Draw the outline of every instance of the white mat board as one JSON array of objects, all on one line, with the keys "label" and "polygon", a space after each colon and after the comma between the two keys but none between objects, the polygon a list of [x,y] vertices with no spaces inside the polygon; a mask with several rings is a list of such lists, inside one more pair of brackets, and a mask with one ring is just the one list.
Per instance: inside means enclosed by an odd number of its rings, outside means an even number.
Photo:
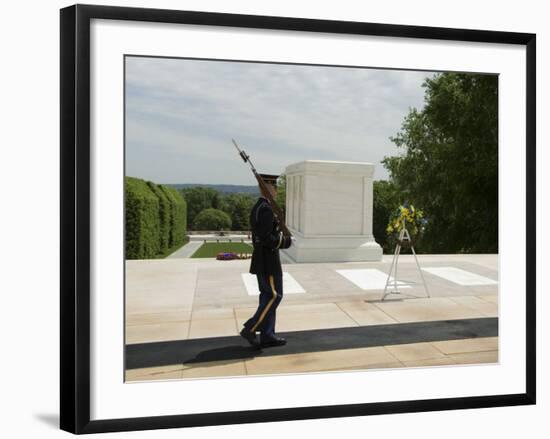
[{"label": "white mat board", "polygon": [[[388,278],[388,274],[378,269],[345,269],[343,270],[335,270],[341,275],[359,287],[364,290],[384,290]],[[397,280],[397,286],[403,288],[410,288],[410,286],[403,282]],[[389,288],[393,287],[394,283],[393,277],[390,277],[390,282],[388,286]]]},{"label": "white mat board", "polygon": [[494,285],[499,283],[492,279],[464,270],[454,267],[424,267],[423,270],[429,273],[447,280],[462,286],[487,285]]},{"label": "white mat board", "polygon": [[[283,272],[283,295],[288,294],[297,294],[306,292],[296,280],[287,272]],[[258,287],[258,282],[255,274],[247,273],[241,273],[242,279],[248,294],[252,296],[256,296],[260,294]]]}]

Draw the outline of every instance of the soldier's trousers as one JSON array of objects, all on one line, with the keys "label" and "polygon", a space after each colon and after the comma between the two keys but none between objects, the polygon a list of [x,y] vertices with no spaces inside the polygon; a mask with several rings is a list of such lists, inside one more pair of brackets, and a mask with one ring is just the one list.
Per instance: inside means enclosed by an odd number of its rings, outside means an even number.
[{"label": "soldier's trousers", "polygon": [[253,332],[260,331],[262,337],[269,337],[273,336],[275,332],[276,310],[283,296],[283,289],[282,274],[267,275],[257,274],[258,285],[260,290],[259,301],[259,305],[255,313],[249,320],[244,323],[244,328]]}]

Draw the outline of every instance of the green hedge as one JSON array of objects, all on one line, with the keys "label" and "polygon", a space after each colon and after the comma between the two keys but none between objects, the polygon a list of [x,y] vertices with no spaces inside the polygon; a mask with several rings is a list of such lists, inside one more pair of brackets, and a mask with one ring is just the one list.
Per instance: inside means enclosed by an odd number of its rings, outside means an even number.
[{"label": "green hedge", "polygon": [[186,237],[187,225],[187,206],[185,200],[179,191],[174,188],[166,186],[161,186],[161,188],[170,201],[171,211],[170,243],[170,247],[178,246],[184,243]]},{"label": "green hedge", "polygon": [[125,182],[126,238],[126,259],[140,259],[153,258],[160,252],[160,242],[159,238],[160,230],[159,203],[159,199],[151,190],[145,181],[130,177],[126,177]]},{"label": "green hedge", "polygon": [[157,197],[159,201],[159,213],[160,226],[159,241],[160,253],[166,253],[170,247],[171,212],[171,203],[166,194],[161,188],[160,186],[148,181],[147,184],[151,190]]},{"label": "green hedge", "polygon": [[144,259],[164,257],[185,242],[186,236],[186,204],[184,199],[175,189],[165,186],[156,184],[132,177],[126,177],[125,181],[126,237],[126,259]]}]

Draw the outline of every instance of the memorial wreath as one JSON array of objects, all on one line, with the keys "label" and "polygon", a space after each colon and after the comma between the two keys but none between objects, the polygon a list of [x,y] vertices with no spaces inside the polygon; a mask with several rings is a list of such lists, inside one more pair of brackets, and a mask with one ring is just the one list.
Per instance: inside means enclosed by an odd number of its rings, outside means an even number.
[{"label": "memorial wreath", "polygon": [[[413,246],[417,243],[425,229],[427,221],[422,210],[416,208],[411,204],[405,203],[399,206],[390,217],[386,230],[391,240],[403,247],[409,247]],[[410,236],[411,240],[404,239],[400,239],[403,228],[406,228]]]}]

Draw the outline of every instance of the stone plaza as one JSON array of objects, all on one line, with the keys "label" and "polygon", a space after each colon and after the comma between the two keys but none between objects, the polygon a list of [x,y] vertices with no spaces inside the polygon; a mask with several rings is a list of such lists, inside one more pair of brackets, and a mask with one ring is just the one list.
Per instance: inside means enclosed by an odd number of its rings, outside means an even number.
[{"label": "stone plaza", "polygon": [[427,296],[412,255],[402,254],[399,259],[398,284],[399,294],[392,294],[385,301],[381,299],[393,255],[385,255],[378,261],[284,264],[284,298],[277,311],[277,333],[287,338],[287,346],[254,351],[238,334],[243,323],[256,309],[258,298],[255,280],[248,272],[250,261],[178,258],[158,260],[126,260],[126,381],[141,381],[272,374],[304,373],[406,367],[430,367],[463,364],[498,362],[498,255],[418,255],[431,297]]}]

